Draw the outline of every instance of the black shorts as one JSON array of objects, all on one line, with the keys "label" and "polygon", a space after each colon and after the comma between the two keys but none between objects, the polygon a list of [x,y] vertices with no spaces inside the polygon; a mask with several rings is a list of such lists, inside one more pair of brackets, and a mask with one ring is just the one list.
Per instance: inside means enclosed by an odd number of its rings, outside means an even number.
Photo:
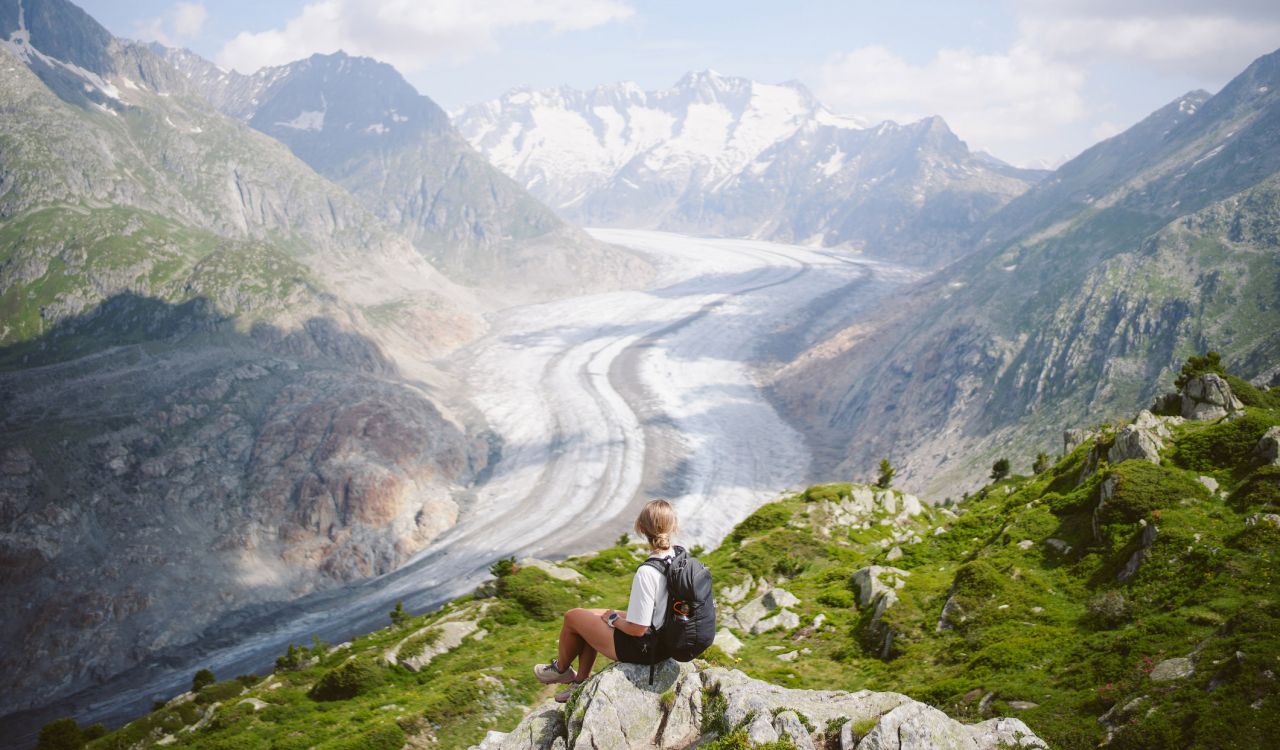
[{"label": "black shorts", "polygon": [[644,636],[636,637],[615,628],[613,638],[617,661],[627,663],[650,665],[656,662],[656,634],[651,628]]}]

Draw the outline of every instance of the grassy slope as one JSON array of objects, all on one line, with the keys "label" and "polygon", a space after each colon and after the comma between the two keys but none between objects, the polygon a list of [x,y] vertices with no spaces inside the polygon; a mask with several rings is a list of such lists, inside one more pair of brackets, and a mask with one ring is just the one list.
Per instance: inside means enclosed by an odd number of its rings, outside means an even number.
[{"label": "grassy slope", "polygon": [[[1015,713],[1056,748],[1094,747],[1105,734],[1098,716],[1145,695],[1141,708],[1115,720],[1120,727],[1110,747],[1262,747],[1280,735],[1280,565],[1280,529],[1244,519],[1280,507],[1280,469],[1256,466],[1250,452],[1267,425],[1280,424],[1280,394],[1254,391],[1247,417],[1230,422],[1179,425],[1159,467],[1137,460],[1106,466],[1082,483],[1077,481],[1091,447],[1111,440],[1108,427],[1039,476],[1005,478],[958,505],[954,519],[941,509],[928,510],[907,524],[925,539],[892,564],[912,573],[886,618],[897,634],[891,659],[876,659],[865,629],[871,613],[857,609],[849,577],[856,568],[883,561],[893,526],[874,522],[867,528],[830,527],[826,515],[850,485],[822,485],[758,509],[718,549],[702,555],[723,587],[749,573],[778,581],[801,598],[802,625],[824,612],[830,625],[814,633],[738,634],[746,646],[732,658],[713,648],[707,658],[788,687],[896,690],[936,705],[964,721]],[[433,738],[443,747],[466,747],[492,728],[511,729],[527,705],[551,694],[530,678],[529,665],[553,653],[561,610],[578,602],[622,607],[639,550],[618,545],[567,563],[588,576],[581,584],[561,582],[529,567],[501,579],[485,599],[465,598],[401,626],[371,633],[303,668],[207,688],[191,703],[164,708],[90,744],[93,749],[145,745],[197,720],[214,701],[221,704],[201,728],[178,736],[182,746],[202,748],[399,748],[408,737]],[[323,675],[353,657],[365,661],[430,623],[474,609],[489,604],[479,625],[487,632],[434,659],[422,673],[378,666],[368,691],[346,700],[316,701],[306,693]],[[1120,585],[1115,574],[1134,551],[1144,523],[1156,523],[1159,533],[1136,577]],[[1194,676],[1157,684],[1147,674],[1161,660],[1197,651]],[[1101,484],[1115,476],[1117,488],[1095,540],[1091,522]],[[953,631],[934,629],[944,604],[954,594]],[[1215,498],[1194,479],[1212,475],[1223,487]],[[1048,538],[1064,539],[1073,549],[1061,555],[1043,543]],[[795,663],[778,660],[780,652],[809,648]],[[250,696],[271,704],[256,712],[242,700]],[[1009,701],[1031,701],[1039,707],[1015,711]]]}]

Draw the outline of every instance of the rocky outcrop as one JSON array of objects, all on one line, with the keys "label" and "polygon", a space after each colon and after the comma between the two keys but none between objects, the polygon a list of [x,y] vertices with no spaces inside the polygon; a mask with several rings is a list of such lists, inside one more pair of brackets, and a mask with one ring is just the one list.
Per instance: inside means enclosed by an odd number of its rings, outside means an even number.
[{"label": "rocky outcrop", "polygon": [[1221,418],[1232,412],[1242,409],[1244,405],[1234,395],[1225,379],[1213,372],[1190,379],[1181,390],[1181,413],[1184,418],[1196,420],[1209,420]]},{"label": "rocky outcrop", "polygon": [[1268,429],[1260,439],[1256,449],[1256,453],[1258,457],[1264,464],[1275,465],[1280,465],[1280,426],[1273,426]]},{"label": "rocky outcrop", "polygon": [[1140,522],[1143,527],[1138,538],[1138,548],[1131,555],[1117,575],[1117,581],[1121,583],[1128,582],[1136,575],[1151,546],[1155,541],[1159,533],[1158,527],[1153,523],[1148,523],[1145,519]]},{"label": "rocky outcrop", "polygon": [[[757,635],[779,627],[792,628],[799,626],[799,618],[788,608],[800,603],[799,599],[784,589],[775,587],[768,590],[737,609],[724,615],[724,622],[730,626]],[[774,610],[781,610],[772,616],[765,617]]]},{"label": "rocky outcrop", "polygon": [[999,748],[1045,748],[1045,744],[1019,719],[999,718],[972,725],[959,723],[938,710],[897,693],[794,690],[753,679],[739,671],[667,662],[660,664],[650,685],[648,666],[615,664],[593,677],[561,712],[550,702],[533,710],[508,734],[493,732],[475,750],[505,750],[689,748],[714,739],[721,732],[742,733],[748,747],[787,739],[797,748],[839,747],[843,750],[908,750],[912,748],[954,748],[962,750],[995,750]]},{"label": "rocky outcrop", "polygon": [[887,658],[892,648],[894,632],[883,620],[885,613],[898,602],[897,590],[903,587],[910,572],[891,567],[870,566],[856,571],[852,577],[852,582],[858,593],[858,603],[861,608],[873,607],[871,617],[867,625],[867,636],[877,644],[877,649],[881,658]]}]

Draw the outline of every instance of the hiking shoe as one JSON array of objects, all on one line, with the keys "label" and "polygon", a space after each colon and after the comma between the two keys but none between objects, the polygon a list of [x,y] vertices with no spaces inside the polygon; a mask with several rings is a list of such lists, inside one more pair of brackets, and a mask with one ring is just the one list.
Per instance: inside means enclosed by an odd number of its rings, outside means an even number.
[{"label": "hiking shoe", "polygon": [[543,684],[560,684],[569,683],[576,680],[576,675],[573,669],[569,668],[560,670],[554,658],[549,664],[540,664],[535,666],[533,670],[536,678]]},{"label": "hiking shoe", "polygon": [[554,698],[557,703],[567,703],[572,695],[585,681],[576,681],[569,684],[567,688],[556,694]]}]

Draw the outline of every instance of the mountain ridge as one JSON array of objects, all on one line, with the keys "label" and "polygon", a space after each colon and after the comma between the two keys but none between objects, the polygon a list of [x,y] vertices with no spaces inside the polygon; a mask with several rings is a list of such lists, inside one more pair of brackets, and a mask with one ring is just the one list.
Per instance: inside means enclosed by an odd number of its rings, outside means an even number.
[{"label": "mountain ridge", "polygon": [[[500,169],[569,218],[588,224],[653,228],[845,247],[877,257],[930,267],[946,262],[962,251],[962,240],[985,216],[1037,180],[1042,173],[1014,168],[991,157],[972,155],[937,117],[902,126],[890,122],[876,125],[830,112],[800,83],[771,85],[705,71],[686,74],[672,88],[647,91],[632,83],[602,85],[585,92],[565,87],[545,90],[515,89],[498,99],[468,107],[453,115],[459,131]],[[907,143],[902,132],[946,130],[944,137]]]}]

